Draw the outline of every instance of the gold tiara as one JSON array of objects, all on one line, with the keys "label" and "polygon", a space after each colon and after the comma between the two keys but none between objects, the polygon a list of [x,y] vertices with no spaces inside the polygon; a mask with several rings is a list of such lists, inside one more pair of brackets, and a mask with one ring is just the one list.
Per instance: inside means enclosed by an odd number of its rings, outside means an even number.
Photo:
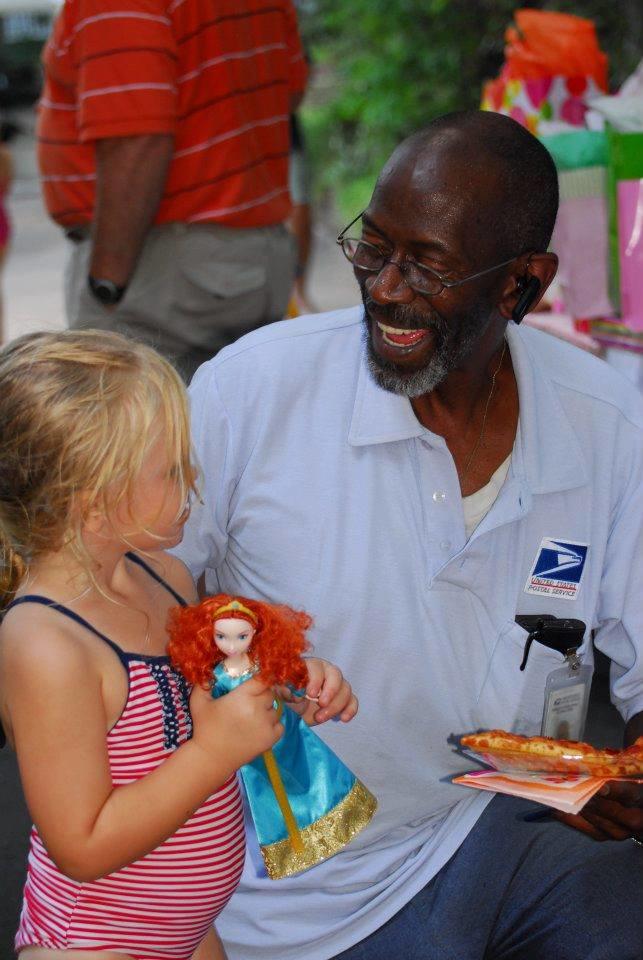
[{"label": "gold tiara", "polygon": [[234,600],[216,609],[213,613],[212,617],[213,621],[221,618],[222,614],[229,612],[241,613],[247,616],[256,624],[258,621],[257,615],[238,600]]}]

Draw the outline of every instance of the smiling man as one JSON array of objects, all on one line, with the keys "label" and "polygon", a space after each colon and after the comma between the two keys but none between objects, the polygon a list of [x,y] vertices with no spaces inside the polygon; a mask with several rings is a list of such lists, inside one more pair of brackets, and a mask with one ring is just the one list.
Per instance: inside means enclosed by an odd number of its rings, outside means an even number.
[{"label": "smiling man", "polygon": [[[547,250],[557,208],[556,173],[548,153],[529,133],[505,116],[468,111],[438,119],[399,146],[382,172],[368,207],[338,238],[361,286],[363,307],[273,325],[243,339],[200,369],[192,386],[194,441],[205,473],[203,503],[194,508],[180,552],[196,576],[205,570],[208,588],[290,603],[313,614],[315,652],[338,663],[361,697],[360,715],[349,727],[325,725],[320,734],[378,797],[379,811],[367,829],[338,855],[306,873],[274,883],[264,877],[251,844],[241,888],[219,922],[231,959],[301,960],[405,958],[440,960],[634,960],[640,956],[642,873],[640,789],[616,784],[570,823],[525,819],[533,805],[456,787],[450,777],[472,766],[449,745],[452,735],[495,726],[530,735],[540,732],[547,676],[562,665],[562,655],[534,642],[524,671],[520,669],[527,633],[514,619],[526,613],[580,619],[588,626],[580,655],[591,665],[592,641],[612,659],[612,698],[627,723],[628,740],[643,732],[643,405],[638,394],[601,362],[542,333],[516,325],[546,290],[556,270],[556,257]],[[574,560],[551,573],[551,550]]]}]

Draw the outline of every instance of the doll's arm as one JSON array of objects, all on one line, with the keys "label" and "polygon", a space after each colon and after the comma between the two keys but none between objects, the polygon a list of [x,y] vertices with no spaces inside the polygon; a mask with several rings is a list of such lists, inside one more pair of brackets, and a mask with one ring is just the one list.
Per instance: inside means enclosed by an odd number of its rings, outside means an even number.
[{"label": "doll's arm", "polygon": [[349,722],[357,714],[358,702],[350,685],[337,666],[320,658],[308,657],[305,660],[309,677],[304,693],[306,699],[302,699],[286,688],[280,688],[278,692],[282,699],[310,725],[322,723],[336,717],[343,722]]}]

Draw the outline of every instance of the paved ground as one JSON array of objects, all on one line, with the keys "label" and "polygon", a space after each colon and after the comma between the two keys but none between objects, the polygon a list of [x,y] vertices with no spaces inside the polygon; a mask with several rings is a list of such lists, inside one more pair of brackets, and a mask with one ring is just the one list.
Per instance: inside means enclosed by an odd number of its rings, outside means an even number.
[{"label": "paved ground", "polygon": [[[38,191],[31,145],[24,137],[17,150],[17,167],[21,176],[15,188],[11,206],[15,229],[15,238],[5,277],[5,309],[8,320],[8,336],[14,337],[29,330],[63,327],[62,273],[66,252],[65,242],[60,233],[44,216]],[[12,941],[16,926],[23,879],[29,821],[20,792],[14,755],[6,749],[0,752],[0,960],[12,956]],[[330,224],[327,218],[320,218],[315,234],[315,244],[310,273],[310,299],[320,309],[332,309],[356,303],[359,297],[348,266],[334,242],[335,224]],[[620,723],[608,701],[604,671],[596,678],[587,735],[597,745],[619,745]]]}]

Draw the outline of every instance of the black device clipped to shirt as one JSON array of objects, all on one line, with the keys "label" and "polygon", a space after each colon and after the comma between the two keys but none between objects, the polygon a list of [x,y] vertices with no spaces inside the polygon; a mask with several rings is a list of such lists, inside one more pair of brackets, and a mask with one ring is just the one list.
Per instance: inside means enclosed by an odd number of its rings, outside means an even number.
[{"label": "black device clipped to shirt", "polygon": [[520,281],[521,285],[521,292],[512,312],[512,318],[517,325],[522,321],[536,299],[540,290],[540,281],[535,277],[531,277]]},{"label": "black device clipped to shirt", "polygon": [[579,648],[582,644],[586,629],[586,624],[578,619],[566,618],[558,618],[552,615],[544,614],[534,615],[517,615],[515,619],[518,624],[529,633],[525,643],[523,659],[520,667],[521,671],[525,670],[531,645],[534,640],[567,656]]}]

